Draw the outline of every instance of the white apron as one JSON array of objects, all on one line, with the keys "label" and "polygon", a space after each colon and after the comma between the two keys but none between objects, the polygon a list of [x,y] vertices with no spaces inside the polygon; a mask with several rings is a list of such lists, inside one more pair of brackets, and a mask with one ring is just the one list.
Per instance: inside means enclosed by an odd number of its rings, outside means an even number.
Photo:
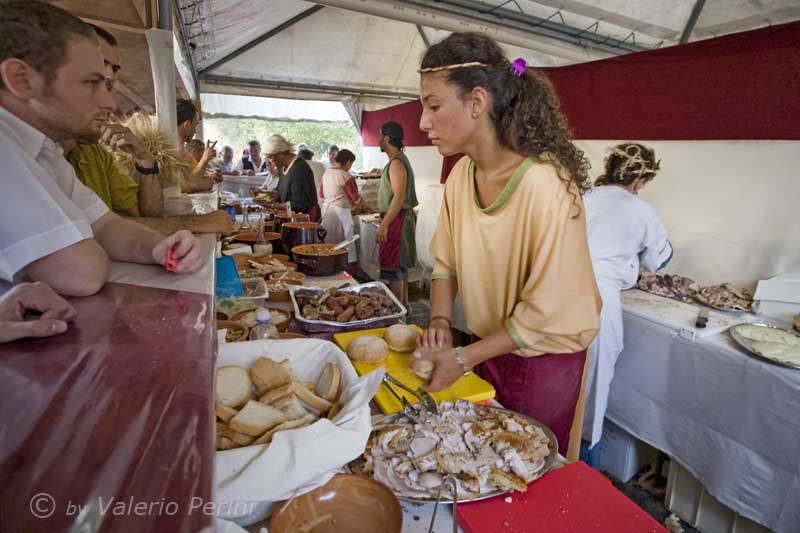
[{"label": "white apron", "polygon": [[600,439],[616,362],[623,348],[623,329],[620,291],[633,286],[637,280],[640,265],[649,270],[655,270],[670,258],[672,253],[663,224],[651,206],[621,187],[613,186],[601,186],[588,193],[584,199],[587,221],[587,234],[594,272],[603,303],[600,331],[588,350],[590,361],[587,377],[586,398],[583,431],[583,439],[589,441],[593,447]]},{"label": "white apron", "polygon": [[[354,224],[350,208],[336,206],[326,201],[322,210],[323,214],[322,221],[327,232],[325,242],[336,244],[354,235]],[[348,263],[352,263],[357,261],[356,243],[348,245]]]}]

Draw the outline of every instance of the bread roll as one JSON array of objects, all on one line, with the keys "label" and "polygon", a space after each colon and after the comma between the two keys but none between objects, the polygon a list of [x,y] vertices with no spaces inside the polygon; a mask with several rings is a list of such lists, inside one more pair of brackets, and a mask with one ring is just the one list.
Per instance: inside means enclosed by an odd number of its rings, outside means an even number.
[{"label": "bread roll", "polygon": [[409,366],[417,376],[424,380],[429,380],[435,367],[432,361],[422,359],[412,356],[409,359]]},{"label": "bread roll", "polygon": [[252,384],[247,372],[244,368],[237,366],[226,366],[218,369],[216,373],[216,398],[218,403],[228,407],[236,408],[246,403],[251,398],[252,392]]},{"label": "bread roll", "polygon": [[348,345],[347,352],[348,357],[354,361],[363,362],[375,363],[383,361],[388,355],[388,347],[386,342],[382,338],[366,335],[355,339]]},{"label": "bread roll", "polygon": [[384,339],[392,351],[403,353],[415,350],[417,346],[417,341],[419,334],[415,328],[402,324],[396,324],[387,328],[384,333]]}]

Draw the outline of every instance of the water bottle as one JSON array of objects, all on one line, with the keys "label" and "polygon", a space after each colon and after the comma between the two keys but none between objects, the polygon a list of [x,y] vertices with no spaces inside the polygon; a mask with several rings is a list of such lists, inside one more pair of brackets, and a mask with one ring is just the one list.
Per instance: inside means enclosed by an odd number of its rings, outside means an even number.
[{"label": "water bottle", "polygon": [[249,340],[278,339],[278,330],[271,322],[270,312],[266,309],[261,308],[256,311],[256,325],[250,330]]}]

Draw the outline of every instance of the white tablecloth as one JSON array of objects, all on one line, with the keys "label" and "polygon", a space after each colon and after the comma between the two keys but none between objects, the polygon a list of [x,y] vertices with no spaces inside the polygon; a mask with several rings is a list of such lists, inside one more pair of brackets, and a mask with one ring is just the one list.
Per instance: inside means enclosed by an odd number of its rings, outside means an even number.
[{"label": "white tablecloth", "polygon": [[738,513],[778,532],[800,532],[800,371],[780,367],[756,360],[745,354],[726,333],[696,341],[684,339],[671,329],[625,312],[624,317],[625,347],[618,361],[609,399],[607,417],[642,440],[674,457],[685,467],[720,501]]}]

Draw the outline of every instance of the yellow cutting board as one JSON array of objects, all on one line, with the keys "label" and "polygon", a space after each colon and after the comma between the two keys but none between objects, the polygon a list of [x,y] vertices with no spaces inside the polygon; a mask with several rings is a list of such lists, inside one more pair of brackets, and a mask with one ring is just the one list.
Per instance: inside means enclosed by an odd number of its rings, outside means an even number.
[{"label": "yellow cutting board", "polygon": [[[493,386],[473,373],[470,374],[461,378],[449,387],[432,395],[437,402],[452,401],[463,399],[475,402],[495,398],[495,390]],[[351,361],[359,375],[364,375],[384,365],[387,373],[414,391],[425,383],[408,367],[408,359],[412,352],[400,353],[390,350],[387,359],[378,363],[371,363]],[[374,399],[382,411],[387,414],[402,411],[402,404],[386,389],[387,385],[383,384],[379,387]],[[333,334],[334,341],[345,353],[350,342],[360,336],[369,335],[383,337],[385,328],[372,329]],[[396,393],[404,397],[411,403],[419,402],[416,397],[396,386],[391,386]],[[421,329],[416,326],[412,326],[421,333]]]}]

